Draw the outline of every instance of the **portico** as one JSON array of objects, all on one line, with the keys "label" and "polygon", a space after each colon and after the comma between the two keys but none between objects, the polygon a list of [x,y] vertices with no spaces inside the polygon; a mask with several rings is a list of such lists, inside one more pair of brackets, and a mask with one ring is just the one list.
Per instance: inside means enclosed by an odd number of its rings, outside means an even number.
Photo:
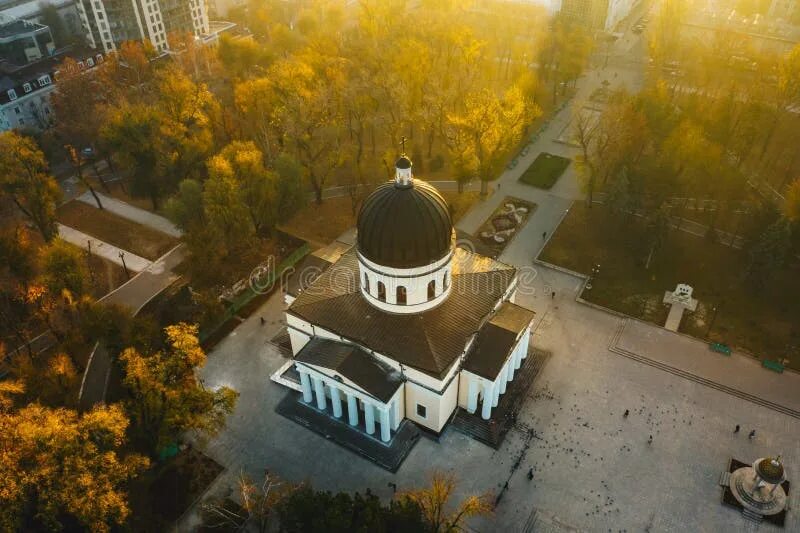
[{"label": "portico", "polygon": [[379,438],[384,442],[389,442],[402,421],[403,382],[393,378],[390,369],[383,368],[360,349],[351,345],[325,339],[315,339],[307,344],[296,358],[296,368],[299,374],[303,401],[354,427]]}]

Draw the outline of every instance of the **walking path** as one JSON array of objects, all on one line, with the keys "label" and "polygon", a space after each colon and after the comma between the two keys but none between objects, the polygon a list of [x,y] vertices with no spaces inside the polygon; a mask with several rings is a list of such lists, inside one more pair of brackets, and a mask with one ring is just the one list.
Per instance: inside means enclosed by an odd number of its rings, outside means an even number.
[{"label": "walking path", "polygon": [[[136,276],[104,297],[99,301],[120,305],[128,309],[132,315],[136,315],[144,305],[175,281],[180,276],[172,270],[184,259],[184,245],[180,244],[146,268]],[[103,343],[98,343],[88,362],[82,381],[79,397],[79,409],[84,410],[90,409],[94,405],[104,401],[112,366],[112,360],[111,356]]]},{"label": "walking path", "polygon": [[[126,203],[104,194],[96,191],[97,196],[100,198],[103,208],[121,217],[151,228],[176,238],[180,238],[183,234],[173,223],[164,217]],[[94,207],[98,205],[89,190],[80,195],[77,199]]]},{"label": "walking path", "polygon": [[71,227],[58,223],[59,237],[70,243],[90,251],[90,252],[121,266],[126,266],[130,271],[139,272],[145,270],[152,262],[147,259],[107,243]]}]

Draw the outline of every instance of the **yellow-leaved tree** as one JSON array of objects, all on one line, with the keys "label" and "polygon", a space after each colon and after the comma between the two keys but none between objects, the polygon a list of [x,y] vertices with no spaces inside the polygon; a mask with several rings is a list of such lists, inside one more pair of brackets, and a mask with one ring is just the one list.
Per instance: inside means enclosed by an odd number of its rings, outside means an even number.
[{"label": "yellow-leaved tree", "polygon": [[227,387],[221,387],[213,391],[206,389],[196,377],[196,370],[205,365],[206,357],[197,338],[198,326],[184,323],[166,327],[167,349],[148,355],[143,355],[133,348],[126,349],[121,355],[125,376],[123,382],[131,394],[131,399],[125,403],[134,424],[132,433],[138,445],[154,454],[163,448],[174,443],[182,432],[192,430],[211,436],[224,426],[226,416],[233,411],[239,393]]},{"label": "yellow-leaved tree", "polygon": [[148,459],[138,455],[121,453],[129,420],[119,406],[98,407],[80,416],[73,410],[48,408],[37,404],[32,404],[17,411],[6,409],[0,413],[0,531],[77,528],[103,532],[125,523],[130,512],[124,484],[148,465]]},{"label": "yellow-leaved tree", "polygon": [[430,487],[410,491],[399,494],[397,498],[400,502],[407,501],[417,505],[421,509],[423,517],[430,527],[430,531],[434,533],[448,533],[463,530],[464,521],[470,517],[488,514],[492,512],[491,498],[486,494],[479,496],[471,495],[457,505],[453,506],[448,503],[456,487],[456,481],[454,476],[440,472],[434,472],[432,478]]}]

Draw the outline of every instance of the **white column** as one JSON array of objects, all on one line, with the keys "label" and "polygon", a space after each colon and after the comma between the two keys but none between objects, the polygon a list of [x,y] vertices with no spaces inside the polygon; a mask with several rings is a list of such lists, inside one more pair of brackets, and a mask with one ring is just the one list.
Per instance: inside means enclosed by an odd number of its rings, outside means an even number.
[{"label": "white column", "polygon": [[522,357],[522,353],[521,344],[522,343],[518,344],[514,351],[514,360],[515,358],[514,367],[515,369],[519,369],[521,365]]},{"label": "white column", "polygon": [[314,377],[312,379],[316,395],[317,406],[320,410],[324,410],[326,407],[326,399],[324,387],[324,384],[320,378]]},{"label": "white column", "polygon": [[507,375],[507,381],[510,382],[512,381],[515,373],[515,361],[516,349],[511,355],[506,363]]},{"label": "white column", "polygon": [[371,403],[365,402],[364,405],[365,420],[367,433],[371,435],[375,433],[375,427],[374,408]]},{"label": "white column", "polygon": [[508,367],[504,366],[501,371],[499,377],[499,394],[503,394],[505,393],[508,381]]},{"label": "white column", "polygon": [[400,405],[401,397],[397,397],[393,403],[393,430],[397,430],[401,422],[400,411]]},{"label": "white column", "polygon": [[306,403],[313,403],[313,393],[311,385],[310,378],[307,372],[301,371],[300,374],[301,385],[303,396],[303,401]]},{"label": "white column", "polygon": [[390,428],[389,413],[388,409],[384,408],[379,410],[380,415],[381,437],[382,442],[388,442],[391,437],[390,432]]},{"label": "white column", "polygon": [[331,395],[331,401],[333,409],[333,413],[336,418],[341,418],[342,414],[342,408],[340,394],[339,389],[333,386],[330,387]]},{"label": "white column", "polygon": [[481,413],[482,418],[486,420],[490,419],[491,415],[491,410],[493,406],[494,396],[493,384],[485,381],[484,386],[483,396],[482,415]]},{"label": "white column", "polygon": [[345,395],[347,396],[348,410],[349,424],[352,426],[357,426],[359,417],[358,412],[358,403],[356,397],[348,393]]},{"label": "white column", "polygon": [[495,383],[493,386],[493,395],[492,406],[495,407],[498,405],[500,394],[500,390],[499,383]]},{"label": "white column", "polygon": [[467,411],[474,414],[477,408],[478,392],[479,385],[477,381],[474,377],[469,377],[468,393],[467,406]]}]

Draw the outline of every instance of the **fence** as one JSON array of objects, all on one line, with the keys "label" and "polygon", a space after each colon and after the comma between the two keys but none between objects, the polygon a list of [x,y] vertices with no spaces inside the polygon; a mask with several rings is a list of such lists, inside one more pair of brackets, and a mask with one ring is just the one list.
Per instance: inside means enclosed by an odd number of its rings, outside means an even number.
[{"label": "fence", "polygon": [[[200,332],[199,338],[201,342],[204,342],[214,334],[226,323],[231,319],[245,306],[258,296],[263,294],[269,291],[255,291],[250,284],[246,289],[236,296],[236,298],[232,301],[219,321],[212,327]],[[293,266],[309,253],[310,249],[307,243],[296,250],[281,262],[278,267],[270,271],[266,277],[258,280],[262,286],[271,288],[274,283],[280,278],[285,271]]]}]

